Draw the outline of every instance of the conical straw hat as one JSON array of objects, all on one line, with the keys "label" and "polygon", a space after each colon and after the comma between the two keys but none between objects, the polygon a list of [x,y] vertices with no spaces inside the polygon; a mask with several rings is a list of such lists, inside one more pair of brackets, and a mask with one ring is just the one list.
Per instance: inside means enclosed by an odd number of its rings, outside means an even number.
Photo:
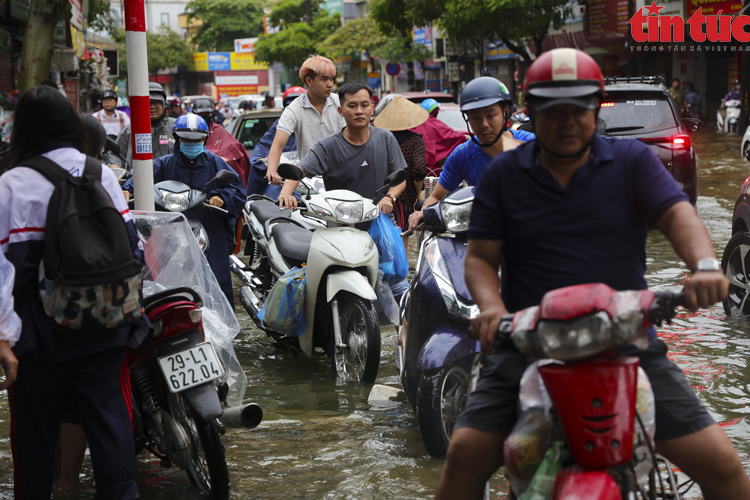
[{"label": "conical straw hat", "polygon": [[374,120],[373,123],[376,127],[384,128],[390,131],[398,131],[407,130],[419,126],[428,120],[429,112],[420,106],[400,96],[396,96]]}]

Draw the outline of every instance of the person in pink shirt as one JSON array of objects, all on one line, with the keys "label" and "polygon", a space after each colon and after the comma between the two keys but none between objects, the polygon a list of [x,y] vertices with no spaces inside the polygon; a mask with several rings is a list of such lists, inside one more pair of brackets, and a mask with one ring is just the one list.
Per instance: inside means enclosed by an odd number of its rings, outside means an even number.
[{"label": "person in pink shirt", "polygon": [[453,130],[447,125],[436,118],[440,110],[439,103],[433,99],[427,99],[420,104],[425,109],[430,113],[428,120],[423,124],[410,130],[421,135],[424,141],[427,172],[427,176],[439,176],[442,169],[441,162],[450,155],[453,150],[468,139],[467,135]]}]

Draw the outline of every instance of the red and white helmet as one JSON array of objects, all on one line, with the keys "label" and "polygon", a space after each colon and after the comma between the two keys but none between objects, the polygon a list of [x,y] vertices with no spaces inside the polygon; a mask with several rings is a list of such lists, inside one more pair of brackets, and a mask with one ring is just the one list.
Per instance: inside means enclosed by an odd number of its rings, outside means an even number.
[{"label": "red and white helmet", "polygon": [[283,107],[287,107],[293,100],[302,95],[307,91],[303,88],[298,86],[292,86],[285,91],[282,98]]},{"label": "red and white helmet", "polygon": [[531,64],[525,78],[524,93],[527,99],[532,100],[534,109],[540,110],[560,104],[570,104],[588,109],[597,109],[604,95],[604,82],[601,70],[595,60],[589,55],[579,50],[571,48],[558,48],[544,53]]}]

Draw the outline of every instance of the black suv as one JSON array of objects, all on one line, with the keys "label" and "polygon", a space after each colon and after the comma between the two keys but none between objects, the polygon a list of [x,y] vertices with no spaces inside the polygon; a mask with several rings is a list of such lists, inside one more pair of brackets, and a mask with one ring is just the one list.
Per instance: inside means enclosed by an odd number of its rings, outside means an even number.
[{"label": "black suv", "polygon": [[701,122],[694,118],[679,119],[675,104],[662,77],[626,77],[605,79],[606,97],[602,103],[597,130],[599,134],[612,137],[637,139],[649,146],[680,185],[688,196],[691,203],[695,205],[697,197],[698,173],[698,159],[688,133],[698,130]]}]

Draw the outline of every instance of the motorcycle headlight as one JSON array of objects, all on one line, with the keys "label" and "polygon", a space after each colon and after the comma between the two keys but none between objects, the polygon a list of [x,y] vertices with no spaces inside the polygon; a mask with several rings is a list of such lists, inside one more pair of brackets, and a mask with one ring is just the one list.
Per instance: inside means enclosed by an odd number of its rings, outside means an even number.
[{"label": "motorcycle headlight", "polygon": [[348,223],[356,223],[361,221],[362,219],[364,207],[362,201],[346,201],[330,199],[325,199],[334,209],[336,219],[341,222]]},{"label": "motorcycle headlight", "polygon": [[616,345],[616,339],[612,332],[612,323],[608,314],[604,310],[571,322],[551,321],[539,320],[537,327],[539,345],[545,357],[565,361],[571,361],[583,359],[600,353]]},{"label": "motorcycle headlight", "polygon": [[468,229],[470,215],[473,203],[473,197],[472,200],[464,202],[460,204],[442,203],[441,202],[440,209],[443,221],[446,231],[457,233],[467,231]]},{"label": "motorcycle headlight", "polygon": [[190,219],[189,224],[202,252],[205,254],[207,252],[209,244],[209,240],[207,234],[203,225],[199,221]]},{"label": "motorcycle headlight", "polygon": [[329,217],[333,217],[333,214],[328,210],[316,205],[311,203],[309,206],[317,215],[322,216]]},{"label": "motorcycle headlight", "polygon": [[366,214],[365,213],[364,219],[366,220],[370,220],[378,217],[380,212],[380,208],[376,206]]},{"label": "motorcycle headlight", "polygon": [[169,211],[176,212],[181,212],[187,210],[190,205],[190,192],[186,191],[178,193],[174,193],[163,189],[158,189],[162,197],[162,206]]},{"label": "motorcycle headlight", "polygon": [[479,307],[475,304],[466,304],[458,297],[453,286],[447,265],[439,250],[438,241],[434,239],[425,245],[424,256],[433,275],[440,291],[446,307],[451,314],[457,317],[462,318],[472,319],[479,314]]}]

